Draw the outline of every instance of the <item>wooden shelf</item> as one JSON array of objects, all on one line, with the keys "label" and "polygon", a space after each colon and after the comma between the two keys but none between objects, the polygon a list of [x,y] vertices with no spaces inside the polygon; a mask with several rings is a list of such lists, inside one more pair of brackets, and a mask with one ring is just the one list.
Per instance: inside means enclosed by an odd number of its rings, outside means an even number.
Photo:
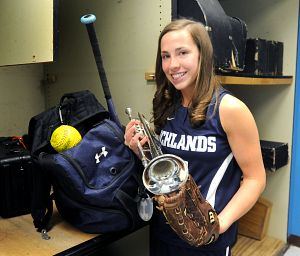
[{"label": "wooden shelf", "polygon": [[255,76],[255,77],[235,76],[218,76],[220,83],[224,85],[291,85],[291,84],[293,80],[292,76],[272,77],[261,77]]},{"label": "wooden shelf", "polygon": [[[281,76],[277,77],[263,76],[255,76],[251,77],[247,76],[238,76],[222,75],[218,75],[217,77],[222,85],[263,85],[261,86],[268,85],[291,85],[293,80],[293,76]],[[153,72],[146,72],[145,75],[145,80],[150,81],[155,81],[155,77]]]}]

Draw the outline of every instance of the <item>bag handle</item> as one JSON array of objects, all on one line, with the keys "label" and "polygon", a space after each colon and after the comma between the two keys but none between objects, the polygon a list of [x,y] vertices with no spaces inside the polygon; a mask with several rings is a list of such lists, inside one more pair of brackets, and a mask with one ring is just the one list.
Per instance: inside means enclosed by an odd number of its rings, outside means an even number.
[{"label": "bag handle", "polygon": [[[58,113],[61,125],[62,124],[68,124],[68,122],[65,122],[63,118],[62,111],[63,104],[65,100],[70,99],[74,99],[74,101],[77,101],[78,98],[82,98],[86,95],[92,94],[87,90],[83,90],[83,91],[74,92],[70,93],[66,93],[61,97],[58,108]],[[69,117],[71,114],[71,110],[69,109],[67,109],[67,117]],[[68,119],[70,118],[66,118]]]},{"label": "bag handle", "polygon": [[84,96],[85,95],[89,95],[92,93],[88,90],[84,90],[80,91],[68,93],[63,94],[63,95],[60,100],[60,105],[62,105],[65,99],[75,99],[75,100]]}]

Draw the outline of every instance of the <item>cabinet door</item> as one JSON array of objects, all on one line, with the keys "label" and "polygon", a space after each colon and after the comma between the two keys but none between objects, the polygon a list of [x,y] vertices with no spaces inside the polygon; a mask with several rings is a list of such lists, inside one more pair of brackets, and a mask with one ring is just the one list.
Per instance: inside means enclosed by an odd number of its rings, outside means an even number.
[{"label": "cabinet door", "polygon": [[54,4],[57,0],[27,0],[23,1],[17,0],[0,0],[0,7],[0,66],[22,64],[46,62],[53,61],[54,51],[54,39],[53,41],[54,33]]}]

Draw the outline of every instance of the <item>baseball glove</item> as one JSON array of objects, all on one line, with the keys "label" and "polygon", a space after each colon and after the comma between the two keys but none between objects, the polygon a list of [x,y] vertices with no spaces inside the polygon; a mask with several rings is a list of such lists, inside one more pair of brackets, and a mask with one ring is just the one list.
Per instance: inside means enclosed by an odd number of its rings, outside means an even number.
[{"label": "baseball glove", "polygon": [[206,201],[192,177],[189,175],[187,182],[182,186],[179,192],[174,192],[171,194],[161,195],[157,195],[153,198],[158,202],[158,209],[162,211],[166,219],[171,227],[178,235],[180,237],[191,245],[197,247],[214,242],[219,237],[219,222],[217,214],[211,205]]}]

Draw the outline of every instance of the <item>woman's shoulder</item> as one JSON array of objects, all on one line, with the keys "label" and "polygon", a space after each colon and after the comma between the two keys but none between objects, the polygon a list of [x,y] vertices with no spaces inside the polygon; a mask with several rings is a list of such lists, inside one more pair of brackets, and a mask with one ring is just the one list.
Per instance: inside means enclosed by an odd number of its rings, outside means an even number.
[{"label": "woman's shoulder", "polygon": [[247,107],[245,103],[236,97],[231,94],[227,93],[222,98],[220,104],[220,109],[222,109],[222,111],[230,111],[228,112],[235,111],[240,111],[245,109],[246,108],[247,110]]},{"label": "woman's shoulder", "polygon": [[233,126],[235,126],[242,122],[246,123],[253,119],[252,113],[251,113],[249,109],[243,101],[242,101],[236,97],[230,94],[227,94],[222,97],[219,108],[220,118],[222,125],[225,131],[229,128]]}]

